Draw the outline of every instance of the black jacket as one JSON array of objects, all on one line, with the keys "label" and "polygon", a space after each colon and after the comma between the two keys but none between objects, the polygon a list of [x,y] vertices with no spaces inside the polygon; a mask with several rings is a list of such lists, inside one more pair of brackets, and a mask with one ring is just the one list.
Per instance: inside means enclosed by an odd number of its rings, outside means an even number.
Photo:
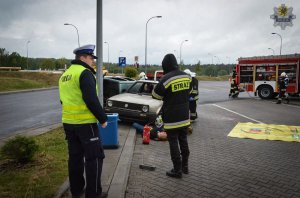
[{"label": "black jacket", "polygon": [[194,77],[192,77],[191,87],[191,91],[190,96],[191,98],[192,96],[193,100],[197,100],[199,99],[198,94],[199,96],[198,85],[198,80]]},{"label": "black jacket", "polygon": [[279,87],[280,91],[286,91],[289,81],[288,77],[282,77],[280,76],[278,80],[279,82]]},{"label": "black jacket", "polygon": [[162,66],[165,74],[160,80],[160,81],[154,89],[152,93],[152,98],[159,99],[163,100],[162,112],[162,116],[164,124],[164,128],[166,131],[169,130],[187,127],[190,125],[189,114],[189,96],[191,88],[190,85],[191,81],[191,77],[184,72],[179,70],[177,62],[175,56],[172,54],[167,54],[164,58],[162,62]]}]

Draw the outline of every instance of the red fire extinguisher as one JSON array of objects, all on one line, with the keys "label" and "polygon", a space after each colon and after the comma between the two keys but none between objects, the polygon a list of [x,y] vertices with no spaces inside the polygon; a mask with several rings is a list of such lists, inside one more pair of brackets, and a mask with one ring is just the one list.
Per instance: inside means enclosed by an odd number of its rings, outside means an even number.
[{"label": "red fire extinguisher", "polygon": [[150,142],[150,130],[151,128],[147,125],[145,125],[143,131],[143,144],[149,144]]}]

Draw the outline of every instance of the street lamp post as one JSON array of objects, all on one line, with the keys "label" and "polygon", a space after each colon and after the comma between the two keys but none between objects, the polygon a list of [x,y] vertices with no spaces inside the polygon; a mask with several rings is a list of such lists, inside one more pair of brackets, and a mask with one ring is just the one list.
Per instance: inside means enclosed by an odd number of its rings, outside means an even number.
[{"label": "street lamp post", "polygon": [[154,16],[150,18],[149,18],[146,23],[146,27],[145,40],[145,72],[147,75],[147,26],[149,21],[154,18],[160,18],[163,16]]},{"label": "street lamp post", "polygon": [[274,56],[275,54],[275,50],[271,48],[267,48],[270,50],[272,50],[273,54]]},{"label": "street lamp post", "polygon": [[77,27],[75,25],[68,23],[63,24],[65,25],[69,25],[73,26],[76,30],[77,31],[78,45],[80,47],[79,37],[79,33]]},{"label": "street lamp post", "polygon": [[107,70],[109,67],[109,44],[106,40],[104,43],[108,45],[107,51],[108,49],[108,54],[107,52],[108,56],[107,54],[108,58],[107,56],[108,60],[107,63],[108,67]]},{"label": "street lamp post", "polygon": [[274,34],[278,35],[279,36],[281,40],[280,49],[280,54],[281,56],[282,44],[282,36],[280,34],[276,33],[275,33],[274,32],[270,34]]},{"label": "street lamp post", "polygon": [[180,47],[180,60],[179,64],[181,65],[181,61],[182,53],[182,47],[183,43],[188,41],[189,40],[185,40],[181,42]]},{"label": "street lamp post", "polygon": [[28,45],[30,42],[28,39],[27,44],[27,71],[28,69]]}]

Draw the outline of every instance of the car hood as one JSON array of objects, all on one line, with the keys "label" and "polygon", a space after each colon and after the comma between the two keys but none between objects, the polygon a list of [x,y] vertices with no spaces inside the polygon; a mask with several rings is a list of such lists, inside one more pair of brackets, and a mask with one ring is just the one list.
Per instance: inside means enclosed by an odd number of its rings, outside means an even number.
[{"label": "car hood", "polygon": [[127,93],[123,93],[121,94],[120,94],[110,97],[108,100],[124,102],[125,104],[126,102],[131,103],[140,104],[149,105],[150,111],[155,111],[162,106],[163,102],[164,101],[153,99],[151,95],[143,95]]}]

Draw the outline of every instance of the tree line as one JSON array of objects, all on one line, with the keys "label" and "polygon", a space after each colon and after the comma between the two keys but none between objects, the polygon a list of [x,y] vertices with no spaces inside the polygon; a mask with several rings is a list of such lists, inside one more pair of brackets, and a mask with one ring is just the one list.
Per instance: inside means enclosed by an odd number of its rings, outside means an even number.
[{"label": "tree line", "polygon": [[[57,59],[53,58],[32,58],[22,57],[19,53],[15,52],[10,53],[4,48],[0,48],[0,67],[21,67],[22,70],[41,70],[39,69],[46,70],[55,70],[64,69],[71,65],[71,59],[61,58]],[[181,70],[188,69],[192,71],[197,73],[198,76],[218,76],[229,75],[232,70],[234,66],[233,64],[203,64],[202,65],[200,61],[196,64],[181,64],[180,66]],[[107,63],[103,63],[105,69],[106,69],[111,73],[122,73],[124,68],[120,67],[117,63]],[[152,73],[156,70],[162,70],[161,65],[147,65],[147,72]],[[145,66],[139,66],[138,68],[134,65],[126,65],[126,67],[135,67],[139,73],[146,70]]]}]

